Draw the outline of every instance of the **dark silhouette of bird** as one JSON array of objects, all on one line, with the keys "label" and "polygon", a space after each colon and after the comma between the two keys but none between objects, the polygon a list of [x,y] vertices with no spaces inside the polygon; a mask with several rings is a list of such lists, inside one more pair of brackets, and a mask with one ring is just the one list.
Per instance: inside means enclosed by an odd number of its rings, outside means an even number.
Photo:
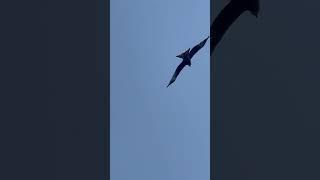
[{"label": "dark silhouette of bird", "polygon": [[231,0],[218,15],[214,21],[210,28],[210,54],[212,54],[215,48],[222,38],[223,36],[236,19],[243,13],[246,11],[248,11],[255,16],[258,17],[259,9],[259,0]]},{"label": "dark silhouette of bird", "polygon": [[182,61],[178,66],[175,71],[175,72],[172,77],[167,87],[171,85],[174,82],[181,71],[186,65],[191,66],[191,60],[194,55],[204,46],[206,42],[209,37],[208,37],[195,46],[190,50],[190,48],[188,49],[184,52],[179,55],[175,56],[182,59]]}]

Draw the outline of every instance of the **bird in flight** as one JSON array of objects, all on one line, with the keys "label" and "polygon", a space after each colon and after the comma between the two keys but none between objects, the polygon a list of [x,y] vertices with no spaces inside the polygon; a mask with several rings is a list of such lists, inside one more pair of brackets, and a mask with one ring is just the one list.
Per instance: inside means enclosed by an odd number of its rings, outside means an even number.
[{"label": "bird in flight", "polygon": [[205,44],[208,38],[210,37],[210,54],[212,54],[217,45],[221,40],[223,36],[234,22],[235,22],[237,18],[245,12],[248,11],[253,15],[257,17],[260,9],[259,4],[259,0],[231,0],[222,10],[215,19],[213,23],[210,28],[210,36],[209,36],[190,50],[190,48],[186,51],[176,57],[182,58],[183,60],[177,68],[172,78],[167,86],[168,87],[174,82],[181,71],[186,65],[191,66],[191,59]]},{"label": "bird in flight", "polygon": [[212,54],[215,48],[222,38],[228,29],[239,16],[246,11],[248,11],[253,15],[257,17],[258,17],[259,9],[259,0],[231,0],[218,15],[214,21],[210,28],[210,54]]},{"label": "bird in flight", "polygon": [[194,55],[204,46],[206,42],[209,37],[208,35],[208,37],[195,46],[190,50],[190,48],[188,49],[184,52],[179,55],[175,56],[182,59],[182,61],[176,69],[175,72],[172,77],[167,87],[171,85],[174,82],[181,71],[186,65],[191,66],[191,60]]}]

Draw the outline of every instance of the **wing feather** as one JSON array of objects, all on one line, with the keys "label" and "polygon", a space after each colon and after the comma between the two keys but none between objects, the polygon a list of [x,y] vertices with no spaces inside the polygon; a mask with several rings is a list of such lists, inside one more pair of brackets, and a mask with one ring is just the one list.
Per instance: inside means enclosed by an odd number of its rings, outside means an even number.
[{"label": "wing feather", "polygon": [[183,62],[182,61],[176,69],[175,72],[172,77],[168,85],[167,86],[167,87],[171,85],[176,79],[179,74],[186,64]]},{"label": "wing feather", "polygon": [[209,37],[206,38],[206,39],[202,41],[191,49],[190,54],[190,59],[204,46],[206,42]]}]

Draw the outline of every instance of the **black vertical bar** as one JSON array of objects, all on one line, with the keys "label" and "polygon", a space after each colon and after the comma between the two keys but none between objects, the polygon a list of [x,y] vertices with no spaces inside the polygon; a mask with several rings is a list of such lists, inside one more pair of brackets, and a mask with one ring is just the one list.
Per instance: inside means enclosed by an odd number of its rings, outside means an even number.
[{"label": "black vertical bar", "polygon": [[[216,170],[215,146],[216,148],[215,139],[215,124],[216,121],[215,114],[216,116],[215,109],[215,66],[216,68],[215,63],[212,52],[211,54],[210,52],[210,180],[216,180],[215,175],[216,175],[215,168]],[[213,20],[213,0],[210,0],[210,27]],[[210,42],[211,40],[212,42],[212,37],[210,37]],[[209,43],[212,44],[211,42]]]},{"label": "black vertical bar", "polygon": [[105,9],[106,7],[105,16],[106,20],[105,29],[106,39],[105,43],[106,51],[105,49],[106,63],[105,67],[106,77],[106,84],[105,82],[106,94],[105,98],[106,108],[105,114],[106,118],[106,135],[105,133],[106,141],[106,179],[109,180],[110,178],[110,26],[109,28],[110,22],[110,0],[106,0],[106,2]]},{"label": "black vertical bar", "polygon": [[99,136],[100,140],[99,154],[101,155],[99,159],[99,180],[110,180],[110,126],[109,112],[110,99],[109,95],[110,89],[109,82],[109,67],[110,63],[109,56],[110,52],[109,39],[109,4],[109,0],[98,0],[97,6],[97,23],[98,29],[97,38],[98,48],[97,52],[98,60],[98,84],[99,88],[98,92],[99,96],[99,119],[100,129]]}]

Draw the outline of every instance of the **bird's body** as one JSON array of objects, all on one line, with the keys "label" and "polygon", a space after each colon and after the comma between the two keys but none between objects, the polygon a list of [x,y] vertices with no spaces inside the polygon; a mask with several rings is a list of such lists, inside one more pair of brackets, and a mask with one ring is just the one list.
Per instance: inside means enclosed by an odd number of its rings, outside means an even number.
[{"label": "bird's body", "polygon": [[190,47],[188,50],[177,56],[175,57],[178,57],[182,59],[182,63],[185,64],[189,66],[191,66],[191,62],[190,51]]},{"label": "bird's body", "polygon": [[176,70],[171,79],[167,87],[171,85],[174,82],[181,71],[186,65],[191,66],[191,60],[194,55],[204,46],[206,42],[209,37],[206,38],[206,39],[202,41],[198,44],[195,46],[190,50],[190,48],[184,52],[177,56],[175,57],[178,57],[182,59],[182,61],[176,69]]}]

